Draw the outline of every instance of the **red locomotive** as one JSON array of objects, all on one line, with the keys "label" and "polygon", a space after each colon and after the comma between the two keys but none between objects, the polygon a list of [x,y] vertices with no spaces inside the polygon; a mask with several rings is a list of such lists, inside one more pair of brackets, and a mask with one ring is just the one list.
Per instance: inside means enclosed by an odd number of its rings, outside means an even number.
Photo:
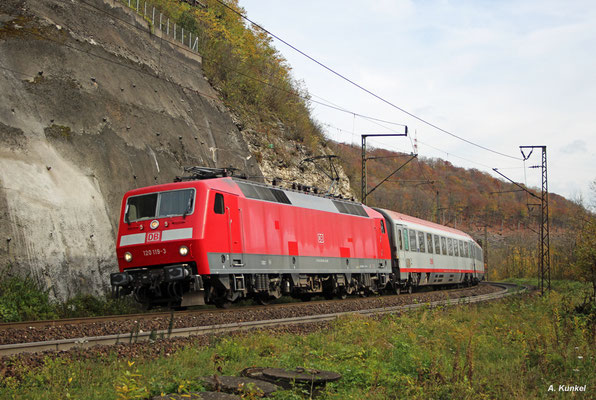
[{"label": "red locomotive", "polygon": [[[399,221],[400,214],[370,208],[359,203],[256,183],[229,176],[228,169],[190,168],[195,175],[189,178],[178,178],[178,182],[136,189],[126,193],[123,200],[118,234],[117,253],[120,272],[111,275],[111,285],[120,294],[134,293],[137,300],[148,305],[164,304],[175,307],[212,303],[222,307],[241,298],[252,298],[262,304],[286,294],[307,300],[316,295],[343,297],[352,293],[368,294],[386,290],[398,291],[426,284],[474,282],[483,277],[483,269],[469,266],[470,262],[461,262],[451,268],[439,268],[436,273],[420,265],[426,263],[419,246],[427,237],[410,239],[408,229],[413,232],[417,221]],[[445,246],[446,256],[439,251],[434,258],[444,258],[440,264],[448,265],[455,246],[467,260],[472,260],[472,247],[481,256],[481,249],[465,234],[445,231],[452,248]],[[433,224],[427,229],[429,236],[440,231],[440,225]],[[446,275],[451,275],[450,279],[437,279]]]}]

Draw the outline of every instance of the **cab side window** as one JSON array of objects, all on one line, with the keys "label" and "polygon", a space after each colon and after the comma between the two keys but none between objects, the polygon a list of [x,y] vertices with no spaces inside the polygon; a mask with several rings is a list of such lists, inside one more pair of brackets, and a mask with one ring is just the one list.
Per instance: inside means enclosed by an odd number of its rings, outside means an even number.
[{"label": "cab side window", "polygon": [[216,193],[215,195],[214,208],[214,213],[219,214],[224,214],[225,212],[224,196],[220,193]]}]

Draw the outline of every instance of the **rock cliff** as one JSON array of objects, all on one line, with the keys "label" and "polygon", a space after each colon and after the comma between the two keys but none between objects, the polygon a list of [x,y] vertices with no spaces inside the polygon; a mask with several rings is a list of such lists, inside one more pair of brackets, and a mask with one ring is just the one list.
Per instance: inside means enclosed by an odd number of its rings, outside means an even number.
[{"label": "rock cliff", "polygon": [[[262,138],[249,130],[243,132],[202,74],[201,57],[151,29],[147,22],[119,2],[106,0],[67,1],[63,0],[4,0],[0,5],[0,266],[10,265],[10,273],[29,273],[43,283],[57,299],[65,299],[79,292],[99,294],[109,289],[109,273],[117,269],[114,244],[122,195],[132,188],[168,182],[186,166],[197,165],[219,167],[233,166],[255,179],[282,177],[287,180],[300,178],[303,184],[329,186],[327,178],[310,165],[277,160],[280,145],[297,160],[311,155],[303,147],[283,139],[283,127],[273,128],[273,138]],[[349,197],[349,186],[344,178],[340,191]]]}]

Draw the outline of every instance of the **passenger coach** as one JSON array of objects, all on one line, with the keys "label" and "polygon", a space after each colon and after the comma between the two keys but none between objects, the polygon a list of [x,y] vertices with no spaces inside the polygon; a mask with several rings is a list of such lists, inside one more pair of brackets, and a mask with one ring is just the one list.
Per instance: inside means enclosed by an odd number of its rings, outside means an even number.
[{"label": "passenger coach", "polygon": [[399,272],[400,287],[406,287],[410,293],[414,287],[428,285],[463,284],[468,285],[476,283],[484,278],[484,264],[482,250],[470,236],[462,231],[403,214],[388,210],[377,209],[385,218],[390,229],[390,236],[393,258],[393,268]]}]

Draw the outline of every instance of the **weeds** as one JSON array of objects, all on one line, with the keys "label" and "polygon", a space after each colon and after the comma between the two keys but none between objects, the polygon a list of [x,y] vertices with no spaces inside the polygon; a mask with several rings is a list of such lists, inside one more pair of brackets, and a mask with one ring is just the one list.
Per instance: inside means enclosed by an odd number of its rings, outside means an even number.
[{"label": "weeds", "polygon": [[[0,383],[0,398],[64,398],[66,391],[74,398],[98,399],[133,396],[136,390],[148,392],[148,397],[165,393],[185,393],[200,390],[199,376],[237,375],[246,367],[259,366],[295,369],[298,365],[309,369],[337,371],[344,377],[338,382],[329,384],[315,396],[323,400],[356,399],[392,399],[403,398],[426,399],[561,398],[564,394],[548,393],[549,385],[586,385],[585,398],[593,398],[596,387],[596,350],[593,344],[592,308],[584,306],[581,287],[565,283],[553,284],[554,290],[547,296],[525,295],[490,303],[430,309],[375,318],[348,316],[340,318],[328,327],[310,333],[294,334],[265,331],[213,338],[207,347],[188,347],[169,356],[151,360],[136,359],[134,366],[122,361],[46,361],[41,368],[24,370],[19,379],[4,378]],[[308,399],[315,394],[308,388],[298,388],[273,394],[274,399]],[[248,400],[258,395],[248,386],[243,393]]]},{"label": "weeds", "polygon": [[133,313],[142,311],[139,305],[133,302],[132,298],[115,299],[108,295],[102,297],[89,295],[77,295],[63,303],[51,300],[48,290],[44,290],[39,282],[29,275],[24,277],[16,276],[11,276],[10,271],[11,267],[9,266],[0,271],[0,318],[1,322],[14,322],[32,320],[46,320],[62,318],[101,316]]}]

